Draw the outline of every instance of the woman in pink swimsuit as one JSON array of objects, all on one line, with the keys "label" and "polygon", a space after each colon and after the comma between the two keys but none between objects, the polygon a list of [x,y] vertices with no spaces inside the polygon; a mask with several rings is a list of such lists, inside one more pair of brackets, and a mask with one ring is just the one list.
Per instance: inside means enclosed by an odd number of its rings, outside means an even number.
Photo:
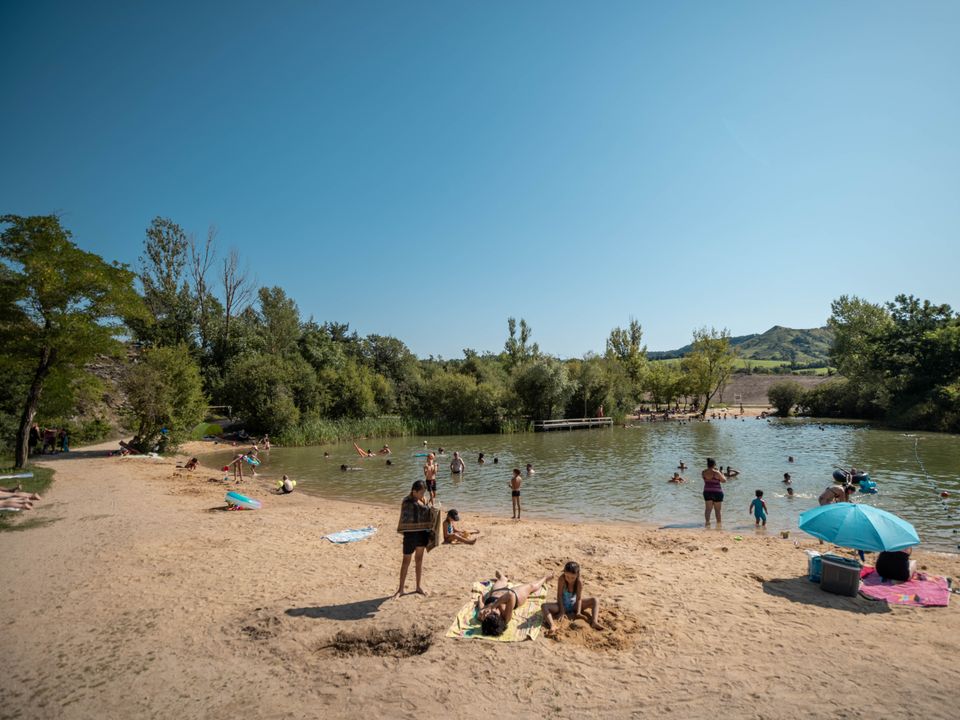
[{"label": "woman in pink swimsuit", "polygon": [[709,527],[711,512],[715,514],[718,529],[721,524],[721,507],[724,495],[721,483],[725,483],[727,479],[725,475],[716,468],[716,461],[712,458],[707,458],[707,468],[701,473],[704,483],[703,496],[705,503],[705,527]]}]

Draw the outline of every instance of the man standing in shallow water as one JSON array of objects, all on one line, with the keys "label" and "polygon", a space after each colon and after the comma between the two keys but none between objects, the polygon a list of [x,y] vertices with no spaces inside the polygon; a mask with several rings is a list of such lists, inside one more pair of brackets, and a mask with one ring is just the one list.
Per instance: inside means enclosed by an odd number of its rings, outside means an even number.
[{"label": "man standing in shallow water", "polygon": [[429,503],[430,507],[434,506],[435,502],[437,488],[436,484],[437,466],[434,453],[429,453],[423,470],[424,472],[426,487],[430,495]]}]

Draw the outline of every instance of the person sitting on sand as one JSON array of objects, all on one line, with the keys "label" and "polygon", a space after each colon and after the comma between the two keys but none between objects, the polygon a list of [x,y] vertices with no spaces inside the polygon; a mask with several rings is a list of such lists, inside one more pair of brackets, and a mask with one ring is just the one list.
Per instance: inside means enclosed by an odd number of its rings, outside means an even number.
[{"label": "person sitting on sand", "polygon": [[443,543],[448,544],[463,543],[473,545],[479,537],[470,537],[471,535],[480,536],[479,531],[467,531],[459,529],[455,524],[460,521],[459,512],[455,509],[451,509],[447,513],[442,526],[443,534]]},{"label": "person sitting on sand", "polygon": [[908,547],[900,551],[885,551],[878,554],[876,565],[876,571],[882,579],[902,582],[910,579],[917,571],[917,561],[909,559],[913,548]]},{"label": "person sitting on sand", "polygon": [[724,474],[728,479],[736,477],[741,473],[737,470],[733,469],[728,465]]},{"label": "person sitting on sand", "polygon": [[855,492],[854,485],[847,485],[841,486],[831,485],[825,489],[818,498],[819,505],[823,506],[833,503],[849,502],[849,496]]},{"label": "person sitting on sand", "polygon": [[281,479],[277,484],[277,494],[288,494],[292,493],[297,484],[295,480],[291,480],[288,475],[284,474]]},{"label": "person sitting on sand", "polygon": [[668,480],[669,483],[674,483],[678,484],[686,482],[686,479],[677,472],[674,472],[673,477]]},{"label": "person sitting on sand", "polygon": [[[574,619],[582,617],[587,620],[595,630],[605,630],[598,620],[600,605],[598,598],[588,598],[583,596],[583,584],[580,574],[580,565],[572,560],[565,564],[562,573],[558,576],[557,599],[556,603],[545,603],[542,607],[544,623],[547,627],[546,634],[549,638],[555,636],[559,628],[559,624],[568,616]],[[558,625],[554,626],[554,616],[557,617]],[[590,616],[586,615],[585,610],[591,611]]]},{"label": "person sitting on sand", "polygon": [[183,469],[191,471],[195,470],[198,465],[198,458],[193,457],[184,465]]},{"label": "person sitting on sand", "polygon": [[493,587],[484,595],[477,599],[477,617],[480,621],[482,634],[490,636],[501,636],[512,618],[514,611],[525,603],[531,594],[539,591],[550,576],[545,576],[535,582],[519,584],[511,588],[507,576],[497,570]]},{"label": "person sitting on sand", "polygon": [[465,471],[465,463],[460,455],[458,451],[454,451],[452,460],[450,466],[451,473],[456,474],[463,474]]}]

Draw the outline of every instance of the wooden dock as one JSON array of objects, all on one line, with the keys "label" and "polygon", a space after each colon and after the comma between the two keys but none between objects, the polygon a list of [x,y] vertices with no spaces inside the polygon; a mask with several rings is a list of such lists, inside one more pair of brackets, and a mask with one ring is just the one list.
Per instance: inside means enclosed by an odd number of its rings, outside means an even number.
[{"label": "wooden dock", "polygon": [[558,430],[568,430],[613,427],[613,419],[609,417],[596,417],[594,418],[572,418],[556,420],[551,420],[535,423],[533,428],[537,432],[542,432]]}]

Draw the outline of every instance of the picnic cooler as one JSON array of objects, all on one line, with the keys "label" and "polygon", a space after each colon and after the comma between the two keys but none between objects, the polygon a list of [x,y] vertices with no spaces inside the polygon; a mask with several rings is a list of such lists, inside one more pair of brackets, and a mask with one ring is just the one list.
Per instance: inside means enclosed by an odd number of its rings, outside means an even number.
[{"label": "picnic cooler", "polygon": [[854,597],[859,593],[861,564],[855,560],[833,556],[823,556],[821,562],[821,575],[820,586],[823,590],[836,594]]},{"label": "picnic cooler", "polygon": [[805,551],[808,561],[808,579],[812,582],[820,583],[822,570],[822,554],[816,551],[810,550]]}]

